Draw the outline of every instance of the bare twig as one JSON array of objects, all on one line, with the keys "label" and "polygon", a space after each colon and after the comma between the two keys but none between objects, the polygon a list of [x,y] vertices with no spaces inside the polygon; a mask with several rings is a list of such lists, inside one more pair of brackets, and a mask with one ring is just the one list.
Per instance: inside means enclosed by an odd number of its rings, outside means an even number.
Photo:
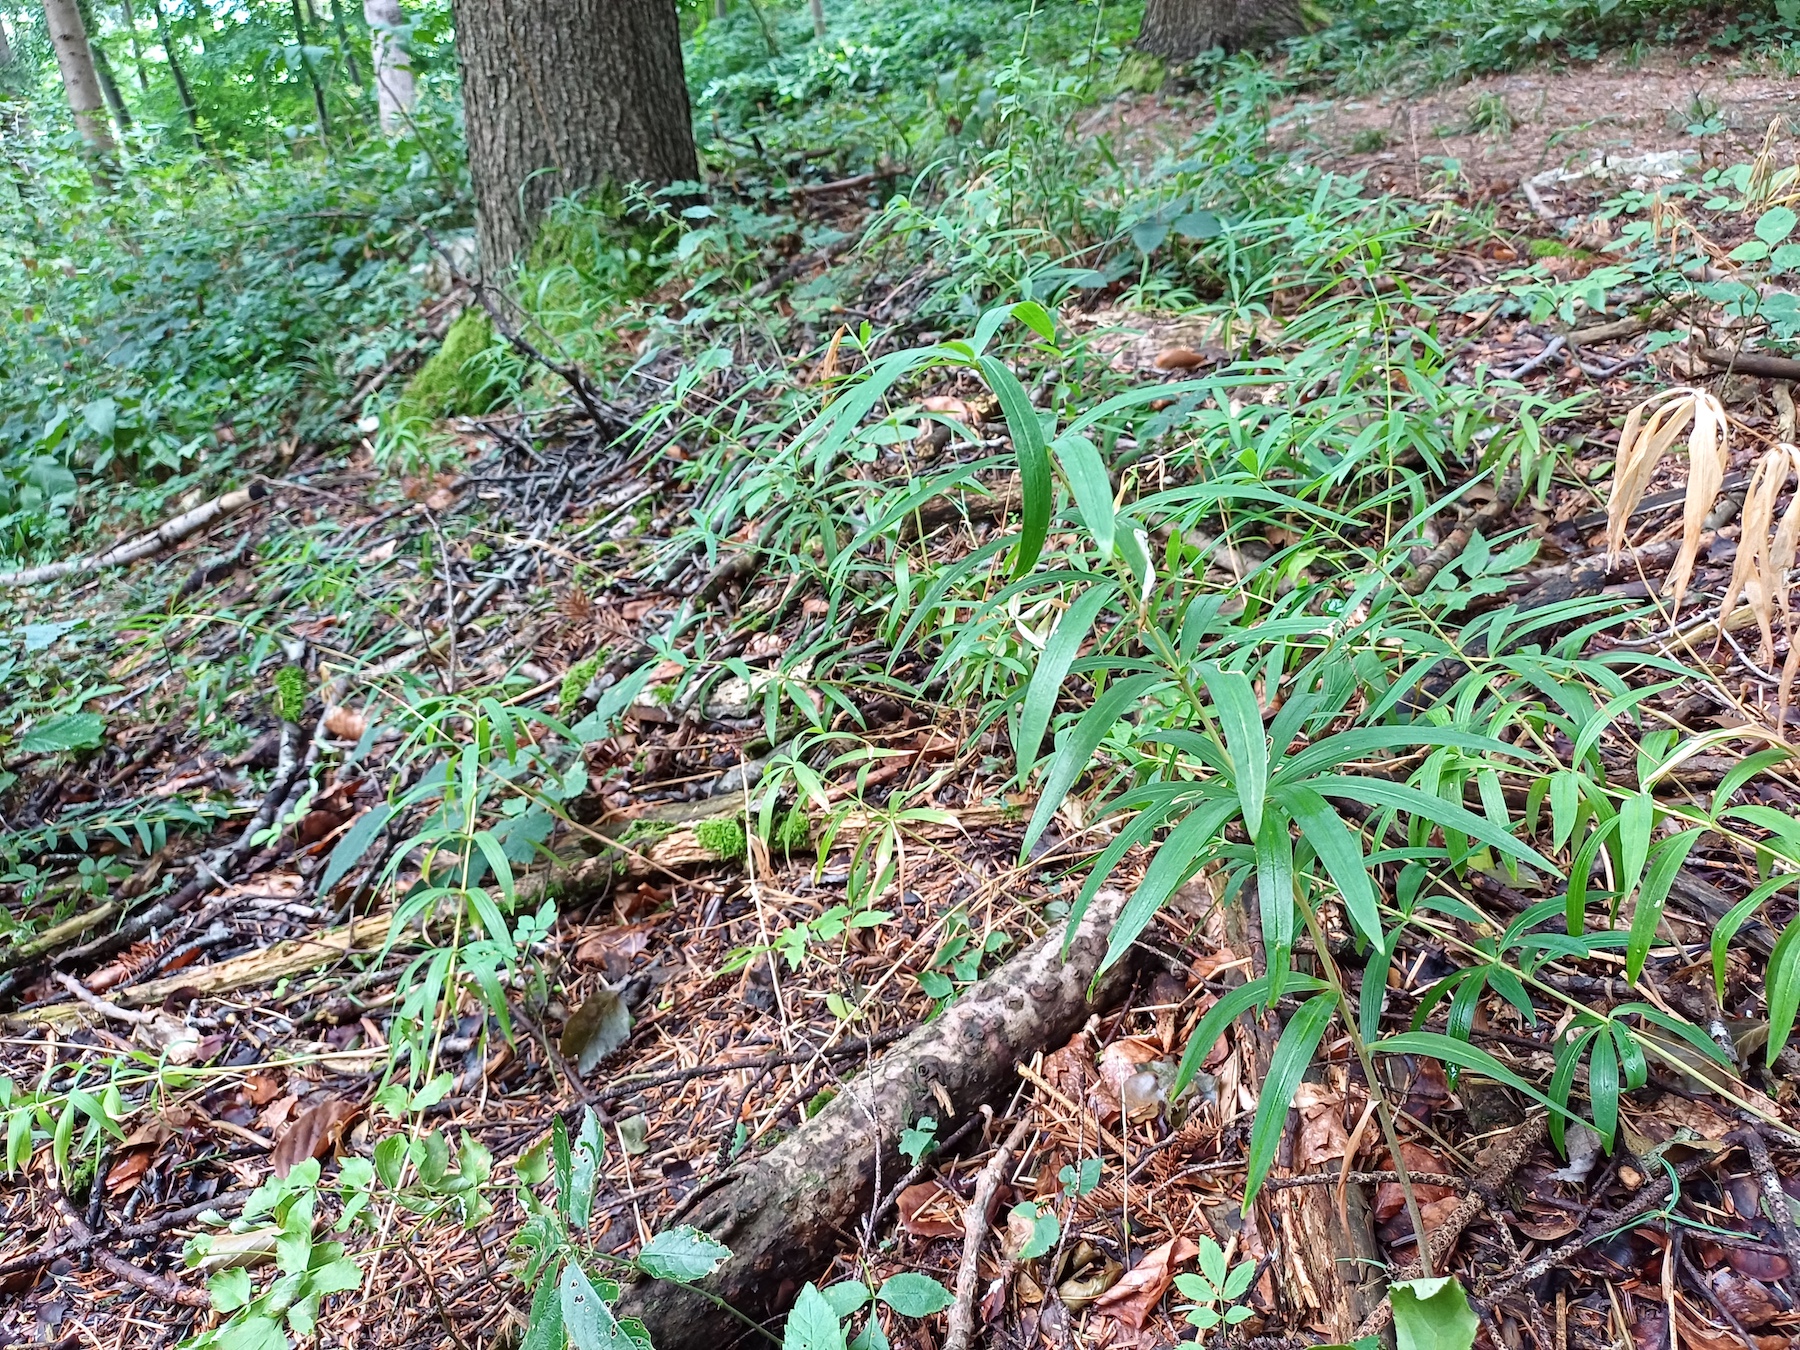
[{"label": "bare twig", "polygon": [[972,1200],[964,1212],[965,1240],[957,1277],[954,1301],[948,1314],[948,1324],[943,1350],[968,1350],[973,1335],[980,1249],[989,1232],[988,1210],[1003,1179],[1012,1154],[1019,1149],[1031,1128],[1031,1120],[1028,1114],[1018,1122],[980,1174]]}]

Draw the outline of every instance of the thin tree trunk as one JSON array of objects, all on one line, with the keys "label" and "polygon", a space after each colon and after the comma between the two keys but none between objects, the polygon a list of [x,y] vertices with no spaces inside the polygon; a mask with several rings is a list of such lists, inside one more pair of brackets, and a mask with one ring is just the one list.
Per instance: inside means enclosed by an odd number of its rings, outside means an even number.
[{"label": "thin tree trunk", "polygon": [[350,35],[343,14],[343,0],[332,0],[331,15],[340,46],[340,53],[345,65],[346,72],[352,83],[360,86],[362,82],[351,43]]},{"label": "thin tree trunk", "polygon": [[329,116],[322,84],[307,52],[308,36],[302,13],[300,0],[290,0],[298,44],[301,63],[305,69],[312,91],[319,121],[321,141],[328,145],[330,136]]},{"label": "thin tree trunk", "polygon": [[1190,61],[1203,52],[1217,47],[1232,51],[1269,45],[1304,31],[1304,21],[1299,0],[1148,0],[1136,44],[1141,50],[1177,62]]},{"label": "thin tree trunk", "polygon": [[164,12],[161,0],[150,0],[154,14],[159,38],[197,147],[204,148],[204,140],[200,126],[197,107],[176,50],[175,38]]},{"label": "thin tree trunk", "polygon": [[121,135],[129,132],[132,126],[132,118],[113,73],[106,51],[98,36],[99,26],[95,20],[90,0],[78,0],[78,6],[88,38],[96,73],[103,95]]},{"label": "thin tree trunk", "polygon": [[714,0],[714,17],[718,18],[722,18],[726,17],[728,10],[727,11],[728,0]]},{"label": "thin tree trunk", "polygon": [[641,182],[659,186],[699,178],[683,69],[678,18],[671,0],[452,0],[463,86],[469,168],[477,202],[478,231],[485,268],[501,269],[523,254],[549,202],[584,189]]},{"label": "thin tree trunk", "polygon": [[115,147],[103,113],[104,100],[77,0],[43,0],[47,25],[68,101],[77,127],[89,147],[97,153],[110,154]]},{"label": "thin tree trunk", "polygon": [[410,129],[412,110],[416,103],[416,87],[409,53],[400,37],[405,21],[398,0],[363,0],[364,18],[371,31],[372,60],[377,93],[379,121],[382,132],[391,138],[403,135]]},{"label": "thin tree trunk", "polygon": [[826,34],[827,30],[826,19],[822,0],[810,0],[810,7],[815,36],[822,39]]},{"label": "thin tree trunk", "polygon": [[10,65],[14,59],[4,20],[0,18],[0,68],[4,68]]},{"label": "thin tree trunk", "polygon": [[136,24],[135,16],[131,0],[120,0],[122,12],[126,28],[129,34],[134,66],[141,92],[146,95],[150,93],[150,88]]}]

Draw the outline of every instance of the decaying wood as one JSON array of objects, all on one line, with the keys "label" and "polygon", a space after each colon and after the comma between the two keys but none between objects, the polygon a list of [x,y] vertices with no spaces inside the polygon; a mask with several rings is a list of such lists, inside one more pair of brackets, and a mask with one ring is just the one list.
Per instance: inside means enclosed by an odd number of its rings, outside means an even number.
[{"label": "decaying wood", "polygon": [[953,1302],[949,1312],[943,1350],[968,1350],[975,1327],[980,1252],[990,1230],[989,1211],[1012,1158],[1022,1146],[1031,1128],[1030,1116],[1020,1120],[980,1173],[972,1199],[964,1210],[965,1239],[956,1281]]},{"label": "decaying wood", "polygon": [[269,495],[269,489],[258,482],[225,494],[166,521],[154,531],[122,543],[106,552],[1,574],[0,587],[28,586],[131,563],[156,554],[241,508]]},{"label": "decaying wood", "polygon": [[[929,1114],[948,1130],[997,1097],[1014,1077],[1014,1062],[1037,1050],[1058,1047],[1130,981],[1130,960],[1113,967],[1089,994],[1113,923],[1127,897],[1111,888],[1100,892],[1063,959],[1061,929],[1055,930],[970,989],[938,1019],[903,1040],[867,1073],[847,1083],[830,1104],[765,1155],[742,1166],[684,1219],[731,1247],[733,1254],[702,1286],[752,1318],[765,1319],[779,1311],[800,1282],[817,1277],[885,1185],[905,1169],[897,1144],[902,1130]],[[680,1285],[648,1281],[628,1288],[617,1312],[643,1320],[659,1350],[717,1350],[737,1339],[742,1327],[701,1294]]]},{"label": "decaying wood", "polygon": [[[1301,1320],[1319,1325],[1330,1340],[1350,1341],[1352,1330],[1382,1305],[1385,1295],[1380,1252],[1376,1245],[1366,1186],[1346,1183],[1342,1212],[1331,1189],[1311,1186],[1267,1189],[1261,1203],[1278,1223],[1267,1244],[1276,1254],[1286,1278],[1279,1281],[1284,1296],[1305,1310]],[[1258,973],[1266,968],[1259,922],[1253,905],[1223,905],[1222,914],[1227,943],[1234,952],[1253,953]],[[1265,1081],[1282,1028],[1274,1015],[1246,1020],[1254,1030],[1255,1088]],[[1282,1143],[1275,1175],[1291,1172],[1298,1114],[1290,1112],[1290,1126]],[[1204,888],[1203,906],[1212,899],[1211,878],[1204,875],[1189,885]]]}]

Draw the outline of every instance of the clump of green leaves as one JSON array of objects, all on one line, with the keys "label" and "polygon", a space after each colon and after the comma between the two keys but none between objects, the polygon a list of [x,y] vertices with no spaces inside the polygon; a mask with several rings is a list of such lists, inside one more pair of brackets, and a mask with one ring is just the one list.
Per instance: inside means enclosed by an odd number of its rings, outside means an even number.
[{"label": "clump of green leaves", "polygon": [[1185,1308],[1187,1322],[1206,1333],[1223,1326],[1234,1326],[1253,1315],[1254,1309],[1238,1302],[1248,1290],[1255,1271],[1255,1261],[1247,1260],[1230,1267],[1227,1255],[1216,1240],[1208,1235],[1199,1239],[1198,1272],[1177,1274],[1174,1281],[1178,1292],[1192,1302]]},{"label": "clump of green leaves", "polygon": [[297,722],[302,714],[307,696],[307,683],[305,671],[299,666],[290,664],[282,667],[275,674],[275,705],[277,713],[284,722]]},{"label": "clump of green leaves", "polygon": [[699,821],[695,827],[695,836],[701,847],[713,856],[722,860],[736,860],[744,857],[747,850],[747,838],[743,823],[735,817],[723,817]]}]

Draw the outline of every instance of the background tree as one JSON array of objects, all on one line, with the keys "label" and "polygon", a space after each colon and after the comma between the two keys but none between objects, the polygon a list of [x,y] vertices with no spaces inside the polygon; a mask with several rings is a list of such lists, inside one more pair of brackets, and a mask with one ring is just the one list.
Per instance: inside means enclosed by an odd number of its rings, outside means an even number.
[{"label": "background tree", "polygon": [[4,68],[12,64],[13,56],[4,18],[0,18],[0,68]]},{"label": "background tree", "polygon": [[100,35],[100,28],[89,0],[78,0],[78,7],[86,33],[96,75],[106,103],[121,134],[129,132],[132,125],[132,118],[115,77]]},{"label": "background tree", "polygon": [[1265,46],[1305,31],[1300,0],[1147,0],[1137,44],[1140,49],[1172,61],[1184,62],[1216,47],[1230,51]]},{"label": "background tree", "polygon": [[410,55],[401,37],[405,22],[398,0],[364,0],[364,17],[371,31],[371,55],[376,86],[379,121],[383,133],[390,137],[402,135],[407,131],[417,96]]},{"label": "background tree", "polygon": [[140,90],[145,95],[149,95],[150,87],[135,16],[131,0],[119,0],[125,28],[128,34],[133,58],[133,62]]},{"label": "background tree", "polygon": [[484,266],[503,267],[523,252],[548,202],[580,189],[636,180],[661,185],[698,176],[676,10],[672,0],[452,0],[464,93],[466,139]]},{"label": "background tree", "polygon": [[198,109],[177,52],[175,37],[163,8],[162,0],[151,0],[160,42],[196,145],[203,144]]},{"label": "background tree", "polygon": [[78,130],[91,149],[103,153],[111,153],[114,144],[102,110],[104,103],[91,49],[76,0],[43,0],[47,27],[68,101]]}]

